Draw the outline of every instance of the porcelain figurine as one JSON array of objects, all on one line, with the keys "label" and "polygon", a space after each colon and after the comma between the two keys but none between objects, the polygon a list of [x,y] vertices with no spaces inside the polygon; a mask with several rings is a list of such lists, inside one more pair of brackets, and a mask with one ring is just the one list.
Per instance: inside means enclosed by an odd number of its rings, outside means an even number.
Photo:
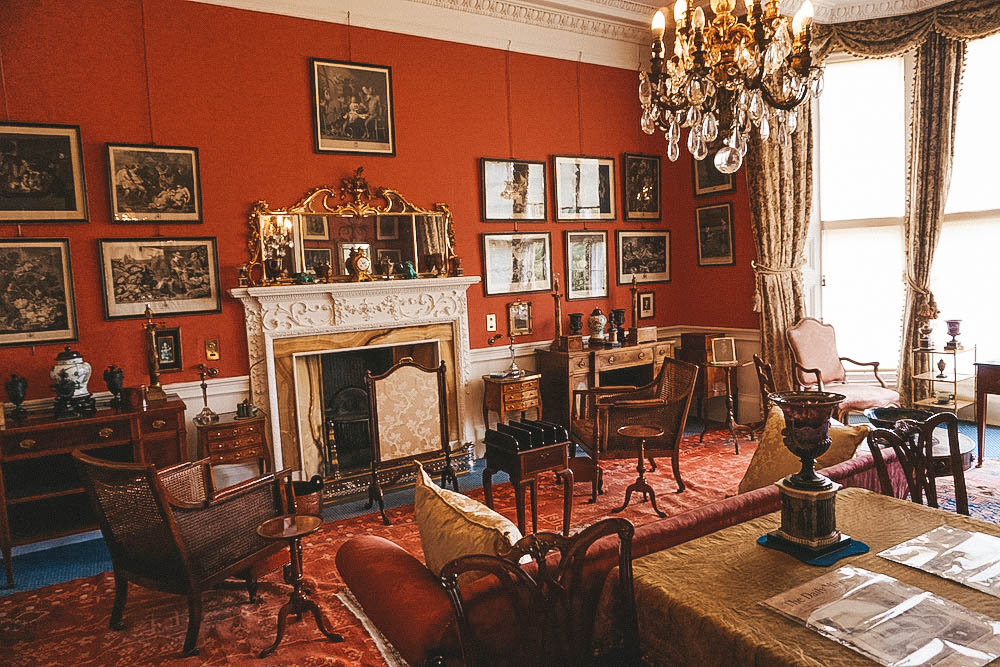
[{"label": "porcelain figurine", "polygon": [[61,374],[64,370],[68,379],[74,383],[75,390],[72,397],[83,397],[89,395],[88,384],[92,372],[91,365],[83,359],[81,353],[71,350],[70,346],[66,345],[63,352],[59,353],[56,358],[56,362],[50,372],[50,377],[54,385],[61,381]]}]

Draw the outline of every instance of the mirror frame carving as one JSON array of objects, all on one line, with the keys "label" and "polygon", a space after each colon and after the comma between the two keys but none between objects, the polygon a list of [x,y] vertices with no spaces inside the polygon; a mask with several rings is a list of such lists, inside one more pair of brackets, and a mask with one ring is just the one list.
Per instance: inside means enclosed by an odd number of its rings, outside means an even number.
[{"label": "mirror frame carving", "polygon": [[[358,167],[352,176],[343,178],[339,187],[321,186],[314,188],[292,206],[282,209],[272,209],[266,200],[259,200],[254,203],[248,216],[249,231],[247,244],[250,260],[240,267],[239,286],[251,287],[277,285],[300,284],[296,278],[270,278],[266,276],[263,254],[263,243],[260,220],[262,216],[274,216],[323,215],[344,218],[362,218],[390,215],[423,215],[443,218],[448,242],[448,256],[445,265],[437,276],[459,276],[463,274],[461,260],[455,252],[455,241],[452,214],[447,204],[436,202],[430,210],[413,204],[397,190],[381,187],[374,195],[367,181],[362,175],[363,167]],[[348,282],[352,280],[350,276],[332,275],[325,282]],[[382,279],[373,273],[373,280]],[[419,277],[432,277],[429,273]]]}]

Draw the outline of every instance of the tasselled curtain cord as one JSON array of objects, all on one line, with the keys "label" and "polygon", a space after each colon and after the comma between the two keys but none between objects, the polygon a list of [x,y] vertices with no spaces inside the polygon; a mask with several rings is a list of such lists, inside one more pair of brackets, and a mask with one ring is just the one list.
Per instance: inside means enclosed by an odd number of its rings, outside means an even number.
[{"label": "tasselled curtain cord", "polygon": [[801,271],[801,267],[805,265],[805,261],[801,260],[790,267],[776,268],[757,263],[755,260],[751,260],[750,265],[754,272],[755,288],[753,299],[753,312],[759,313],[763,312],[763,276],[768,275],[780,275],[793,274],[793,280],[796,273]]}]

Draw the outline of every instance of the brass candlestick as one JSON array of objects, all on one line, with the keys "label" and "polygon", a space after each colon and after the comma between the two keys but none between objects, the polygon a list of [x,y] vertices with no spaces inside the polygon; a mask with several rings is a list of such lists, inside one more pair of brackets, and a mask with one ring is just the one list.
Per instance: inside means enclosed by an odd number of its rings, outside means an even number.
[{"label": "brass candlestick", "polygon": [[158,327],[157,323],[153,322],[153,314],[151,308],[147,303],[144,313],[146,320],[144,326],[147,350],[147,363],[150,380],[146,393],[146,398],[149,403],[165,402],[168,398],[160,383],[159,361],[156,348],[155,333]]},{"label": "brass candlestick", "polygon": [[638,315],[638,292],[636,276],[633,274],[630,291],[631,291],[631,305],[632,329],[637,329]]},{"label": "brass candlestick", "polygon": [[203,396],[203,409],[192,419],[196,424],[203,425],[214,422],[219,420],[219,416],[209,408],[207,401],[207,377],[216,377],[219,372],[219,368],[207,367],[203,362],[195,366],[198,370],[201,381],[201,388]]},{"label": "brass candlestick", "polygon": [[559,291],[559,278],[557,273],[554,279],[554,287],[552,295],[554,302],[554,314],[555,340],[558,341],[562,335],[561,308],[561,297],[563,296]]}]

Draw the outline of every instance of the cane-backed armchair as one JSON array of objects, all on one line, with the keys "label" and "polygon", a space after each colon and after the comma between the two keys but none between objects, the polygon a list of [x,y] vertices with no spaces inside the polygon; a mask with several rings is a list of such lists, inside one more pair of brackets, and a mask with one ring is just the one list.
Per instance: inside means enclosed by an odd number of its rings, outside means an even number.
[{"label": "cane-backed armchair", "polygon": [[[846,397],[838,406],[835,416],[840,422],[847,423],[847,415],[851,412],[862,412],[867,408],[898,406],[900,398],[896,391],[888,388],[878,373],[879,362],[860,362],[850,358],[838,356],[834,327],[808,316],[785,330],[786,341],[792,353],[796,380],[802,390],[815,389],[842,394]],[[859,366],[870,366],[878,385],[854,383],[848,383],[844,361]]]},{"label": "cane-backed armchair", "polygon": [[573,413],[571,417],[571,439],[578,444],[597,462],[603,459],[635,458],[639,452],[636,441],[618,436],[618,429],[623,425],[636,424],[663,429],[663,436],[645,440],[645,452],[654,472],[656,468],[654,457],[670,455],[674,477],[681,493],[685,487],[679,471],[679,449],[698,373],[698,365],[666,357],[654,381],[641,387],[627,386],[608,386],[574,391]]},{"label": "cane-backed armchair", "polygon": [[251,601],[255,599],[256,583],[252,568],[257,563],[287,547],[282,543],[264,541],[255,530],[263,521],[291,511],[290,470],[267,474],[215,493],[208,459],[157,470],[151,465],[110,462],[91,457],[76,450],[73,454],[111,556],[115,581],[115,596],[110,623],[111,629],[124,629],[123,616],[129,582],[160,591],[188,597],[189,621],[183,649],[184,657],[198,654],[196,646],[202,613],[201,593],[235,574],[245,579]]}]

